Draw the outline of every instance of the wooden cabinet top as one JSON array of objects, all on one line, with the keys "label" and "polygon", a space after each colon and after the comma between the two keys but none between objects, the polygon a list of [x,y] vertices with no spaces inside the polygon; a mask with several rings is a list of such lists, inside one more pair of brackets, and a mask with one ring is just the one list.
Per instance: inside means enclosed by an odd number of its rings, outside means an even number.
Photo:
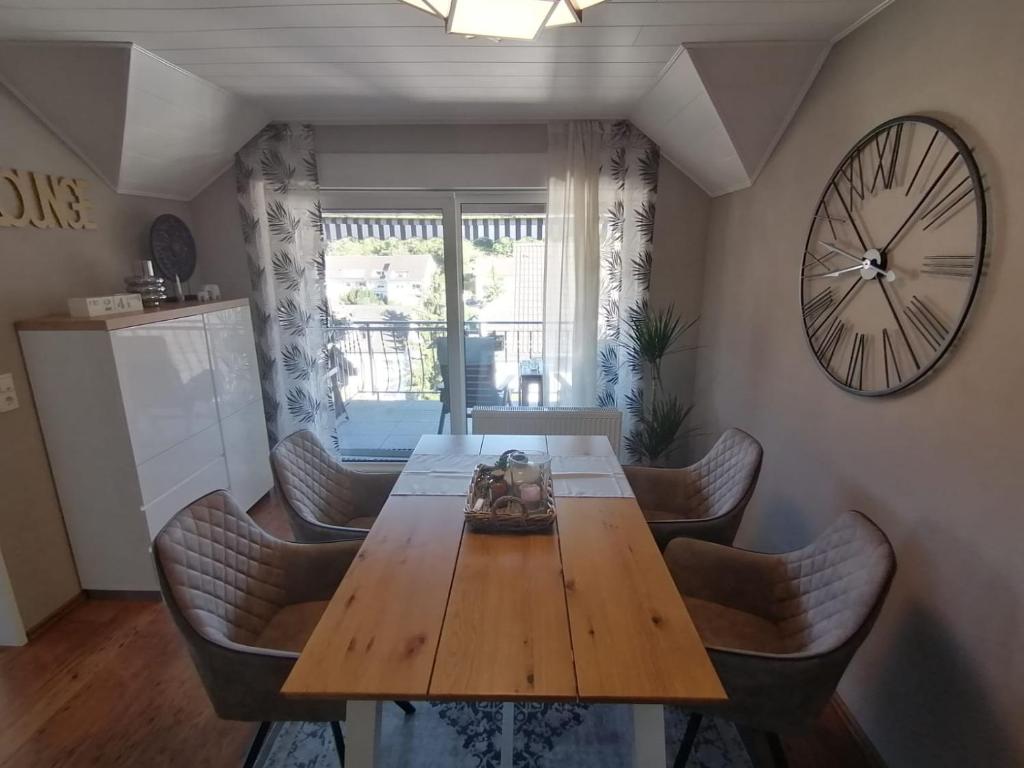
[{"label": "wooden cabinet top", "polygon": [[156,308],[146,309],[140,312],[121,313],[94,317],[73,317],[69,315],[54,315],[19,321],[14,324],[18,331],[29,331],[94,330],[109,331],[191,316],[249,305],[248,299],[230,299],[217,301],[168,303]]}]

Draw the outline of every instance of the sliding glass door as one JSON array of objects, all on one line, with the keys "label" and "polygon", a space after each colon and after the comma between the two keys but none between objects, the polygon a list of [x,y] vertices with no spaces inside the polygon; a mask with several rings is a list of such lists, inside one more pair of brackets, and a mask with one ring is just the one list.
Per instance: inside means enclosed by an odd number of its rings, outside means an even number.
[{"label": "sliding glass door", "polygon": [[544,193],[503,192],[499,193],[324,191],[322,197],[327,244],[325,268],[332,382],[341,453],[358,458],[404,459],[423,433],[463,433],[468,431],[467,409],[485,405],[539,403],[542,396],[542,324],[544,269]]}]

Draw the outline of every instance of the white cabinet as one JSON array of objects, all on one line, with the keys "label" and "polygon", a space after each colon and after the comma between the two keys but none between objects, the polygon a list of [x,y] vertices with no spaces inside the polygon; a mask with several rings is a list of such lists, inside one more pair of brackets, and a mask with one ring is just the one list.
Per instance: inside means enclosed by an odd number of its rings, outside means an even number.
[{"label": "white cabinet", "polygon": [[252,328],[250,311],[248,307],[239,307],[205,315],[205,327],[208,341],[218,408],[221,420],[262,398]]},{"label": "white cabinet", "polygon": [[234,499],[243,508],[248,508],[262,497],[273,484],[273,480],[268,460],[269,448],[262,401],[258,399],[221,421],[230,486]]},{"label": "white cabinet", "polygon": [[152,590],[158,588],[149,550],[153,537],[180,508],[213,490],[227,489],[245,510],[272,488],[267,438],[248,302],[230,301],[98,318],[47,318],[17,324],[61,504],[82,586],[90,590]]},{"label": "white cabinet", "polygon": [[218,423],[217,402],[203,314],[192,317],[155,323],[113,331],[110,335],[124,407],[136,461],[140,464]]}]

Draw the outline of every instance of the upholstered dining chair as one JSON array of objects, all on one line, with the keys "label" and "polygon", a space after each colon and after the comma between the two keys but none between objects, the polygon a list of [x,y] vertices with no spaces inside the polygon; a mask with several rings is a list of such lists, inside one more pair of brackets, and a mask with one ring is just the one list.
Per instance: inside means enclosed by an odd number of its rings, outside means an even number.
[{"label": "upholstered dining chair", "polygon": [[307,543],[364,538],[387,499],[399,475],[393,472],[371,473],[347,469],[326,449],[315,434],[308,430],[300,430],[281,440],[271,452],[271,465],[281,502],[287,514],[296,540]]},{"label": "upholstered dining chair", "polygon": [[[777,765],[786,765],[778,733],[799,729],[814,721],[832,695],[849,662],[869,632],[879,612],[895,572],[896,562],[891,544],[882,531],[864,515],[853,511],[841,515],[823,534],[806,547],[783,554],[762,554],[687,538],[675,538],[664,551],[665,560],[728,695],[728,701],[711,713],[764,733]],[[701,723],[701,713],[691,715],[674,768],[684,767]]]},{"label": "upholstered dining chair", "polygon": [[[216,714],[223,719],[261,723],[244,765],[248,768],[255,764],[272,721],[330,722],[339,759],[344,766],[344,738],[338,721],[345,719],[345,702],[315,699],[285,699],[279,691],[333,594],[360,548],[359,540],[307,545],[282,541],[267,534],[242,512],[226,492],[219,491],[199,499],[175,515],[155,538],[154,555],[161,591],[173,619],[183,637]],[[395,702],[408,714],[415,710],[406,702]]]},{"label": "upholstered dining chair", "polygon": [[761,467],[763,451],[760,442],[741,429],[731,428],[726,430],[705,457],[689,467],[674,469],[626,466],[624,471],[657,543],[662,550],[673,538],[684,536],[731,545],[741,522],[743,514],[755,488]]}]

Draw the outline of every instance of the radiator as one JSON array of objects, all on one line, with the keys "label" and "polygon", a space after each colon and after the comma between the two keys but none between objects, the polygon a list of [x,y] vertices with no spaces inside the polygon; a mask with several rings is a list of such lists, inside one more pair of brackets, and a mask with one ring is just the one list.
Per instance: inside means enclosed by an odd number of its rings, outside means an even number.
[{"label": "radiator", "polygon": [[619,449],[621,439],[622,413],[614,408],[556,407],[511,407],[477,407],[472,409],[472,430],[474,434],[527,434],[550,435],[605,435],[615,450]]}]

